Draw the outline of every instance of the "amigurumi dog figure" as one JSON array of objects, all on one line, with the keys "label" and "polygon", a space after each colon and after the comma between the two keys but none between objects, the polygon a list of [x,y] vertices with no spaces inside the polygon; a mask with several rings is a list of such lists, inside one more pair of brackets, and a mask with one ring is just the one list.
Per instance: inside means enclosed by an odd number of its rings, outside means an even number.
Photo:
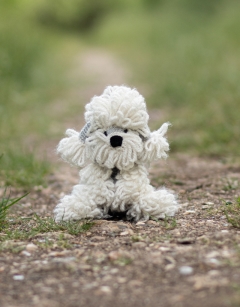
[{"label": "amigurumi dog figure", "polygon": [[148,126],[149,117],[144,99],[137,90],[122,86],[108,86],[101,96],[95,96],[86,106],[85,118],[86,124],[80,132],[70,129],[65,132],[67,137],[62,139],[57,147],[57,151],[65,161],[80,168],[80,182],[73,189],[72,193],[63,197],[54,211],[56,221],[77,220],[87,218],[106,218],[116,213],[126,213],[126,218],[130,220],[147,220],[152,217],[157,218],[162,218],[166,216],[173,216],[179,207],[174,194],[165,188],[156,190],[149,183],[147,168],[151,161],[167,157],[166,153],[169,149],[169,144],[164,136],[170,123],[164,123],[159,130],[151,132]]}]

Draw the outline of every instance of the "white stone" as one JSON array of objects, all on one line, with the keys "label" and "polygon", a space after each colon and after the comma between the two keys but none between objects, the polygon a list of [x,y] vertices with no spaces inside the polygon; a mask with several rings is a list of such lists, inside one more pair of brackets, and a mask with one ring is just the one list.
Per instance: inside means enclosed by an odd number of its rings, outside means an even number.
[{"label": "white stone", "polygon": [[22,255],[29,257],[31,256],[31,252],[30,254],[29,252],[24,250],[24,251],[21,252],[21,256]]},{"label": "white stone", "polygon": [[189,275],[193,273],[193,268],[189,266],[181,266],[179,269],[179,273],[182,275]]},{"label": "white stone", "polygon": [[217,266],[221,264],[219,260],[215,258],[209,258],[211,259],[207,259],[206,263],[207,261],[207,263],[212,265]]},{"label": "white stone", "polygon": [[26,249],[27,251],[32,252],[38,249],[38,246],[32,243],[28,243],[30,244],[27,244]]},{"label": "white stone", "polygon": [[106,294],[110,294],[112,291],[110,287],[106,286],[102,286],[100,289],[100,291]]},{"label": "white stone", "polygon": [[14,274],[13,279],[17,281],[21,281],[24,280],[24,275],[15,275]]},{"label": "white stone", "polygon": [[75,261],[77,259],[74,257],[66,257],[64,258],[53,258],[52,261],[55,262],[59,262],[66,263]]},{"label": "white stone", "polygon": [[136,223],[136,226],[144,226],[145,224],[145,222],[141,221],[140,221]]}]

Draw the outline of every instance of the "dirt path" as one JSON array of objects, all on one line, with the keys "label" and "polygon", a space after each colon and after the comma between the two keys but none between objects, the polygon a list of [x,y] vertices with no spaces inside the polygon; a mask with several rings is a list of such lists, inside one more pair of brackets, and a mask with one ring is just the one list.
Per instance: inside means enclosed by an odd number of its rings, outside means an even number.
[{"label": "dirt path", "polygon": [[[31,306],[54,307],[100,306],[104,307],[117,306],[190,306],[240,306],[240,265],[239,246],[240,232],[228,224],[224,212],[225,202],[233,202],[240,193],[240,166],[223,165],[220,161],[186,156],[172,155],[167,162],[161,162],[151,166],[150,175],[153,185],[157,187],[165,185],[178,193],[182,208],[176,218],[168,221],[154,221],[131,223],[121,220],[99,220],[86,232],[74,235],[59,231],[51,231],[25,239],[8,240],[0,249],[0,307],[22,307]],[[50,216],[55,205],[62,194],[71,190],[72,185],[77,182],[77,173],[61,163],[57,171],[49,177],[48,188],[36,187],[23,203],[15,207],[17,215],[30,219],[34,212],[43,217]],[[94,63],[88,53],[83,62],[90,77],[96,74],[93,80],[100,80],[87,85],[83,94],[86,98],[101,92],[103,87],[109,83],[125,83],[124,74],[116,73],[118,65],[113,58],[108,63],[112,63],[107,74],[104,70],[108,56],[93,52],[93,56],[96,60],[92,71],[87,69]],[[118,79],[114,80],[115,75]]]}]

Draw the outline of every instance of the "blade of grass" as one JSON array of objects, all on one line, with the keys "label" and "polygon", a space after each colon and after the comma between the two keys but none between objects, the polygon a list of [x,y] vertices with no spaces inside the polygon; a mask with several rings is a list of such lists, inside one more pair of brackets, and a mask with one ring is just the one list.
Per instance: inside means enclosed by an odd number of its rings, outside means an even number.
[{"label": "blade of grass", "polygon": [[15,204],[28,195],[30,193],[27,193],[20,197],[14,199],[10,199],[10,193],[6,198],[7,188],[5,188],[3,196],[0,202],[0,229],[1,229],[3,225],[6,220],[6,217],[9,209]]},{"label": "blade of grass", "polygon": [[240,197],[238,197],[234,203],[225,201],[225,205],[224,212],[226,216],[228,223],[230,223],[233,227],[238,228],[240,228]]}]

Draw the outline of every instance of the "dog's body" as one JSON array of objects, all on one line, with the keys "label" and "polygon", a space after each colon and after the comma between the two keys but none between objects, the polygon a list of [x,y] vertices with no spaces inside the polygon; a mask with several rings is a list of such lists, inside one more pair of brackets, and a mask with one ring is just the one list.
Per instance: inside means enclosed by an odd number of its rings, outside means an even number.
[{"label": "dog's body", "polygon": [[71,195],[64,196],[54,210],[56,221],[67,220],[74,220],[86,218],[103,218],[109,216],[109,212],[126,212],[127,218],[137,220],[142,219],[146,220],[150,217],[161,218],[166,215],[171,216],[177,211],[178,205],[174,194],[164,188],[156,190],[150,185],[148,177],[147,167],[151,161],[161,158],[166,158],[169,146],[164,136],[168,128],[168,123],[163,124],[159,130],[151,133],[148,126],[148,116],[144,99],[135,89],[131,89],[124,86],[107,87],[101,96],[95,96],[86,107],[85,119],[87,123],[80,133],[70,129],[66,131],[67,137],[61,140],[57,149],[63,159],[81,168],[80,175],[80,183],[74,187]]}]

